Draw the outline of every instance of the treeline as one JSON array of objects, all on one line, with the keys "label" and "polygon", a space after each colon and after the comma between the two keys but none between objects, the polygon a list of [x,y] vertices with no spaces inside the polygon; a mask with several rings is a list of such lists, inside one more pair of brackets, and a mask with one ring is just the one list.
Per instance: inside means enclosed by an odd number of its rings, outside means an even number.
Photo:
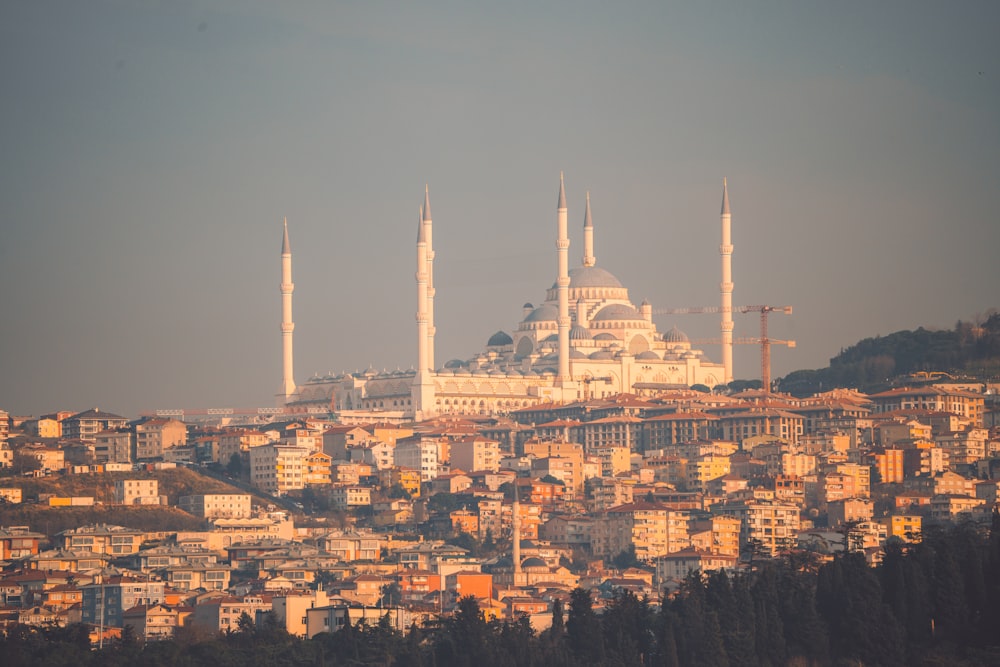
[{"label": "treeline", "polygon": [[581,665],[696,667],[742,667],[836,665],[1000,665],[1000,531],[995,520],[992,532],[969,524],[927,534],[921,544],[909,546],[891,542],[880,565],[872,569],[859,554],[842,555],[823,565],[801,554],[784,560],[758,563],[754,570],[733,576],[722,573],[689,577],[676,594],[658,608],[628,592],[618,595],[598,614],[587,590],[573,590],[566,610],[556,605],[551,629],[536,634],[525,618],[511,622],[486,621],[473,598],[462,599],[456,612],[439,624],[397,633],[387,617],[374,626],[356,625],[306,640],[287,635],[270,617],[257,626],[244,619],[237,631],[211,638],[196,638],[185,627],[175,641],[140,644],[127,632],[122,640],[100,650],[90,650],[86,630],[79,626],[62,629],[10,628],[0,642],[3,665],[123,666],[128,665],[361,665],[487,667],[567,667]]},{"label": "treeline", "polygon": [[982,378],[1000,376],[1000,314],[993,313],[981,324],[959,321],[953,330],[929,330],[921,328],[896,332],[888,335],[864,339],[834,357],[827,368],[815,370],[802,370],[791,373],[780,381],[780,390],[798,395],[805,395],[837,387],[853,387],[865,391],[877,391],[888,387],[888,380],[920,371],[941,371]]}]

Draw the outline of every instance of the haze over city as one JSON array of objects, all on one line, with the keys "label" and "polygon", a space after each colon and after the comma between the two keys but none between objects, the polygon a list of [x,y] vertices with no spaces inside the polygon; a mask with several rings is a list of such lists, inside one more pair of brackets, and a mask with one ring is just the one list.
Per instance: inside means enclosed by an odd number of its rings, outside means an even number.
[{"label": "haze over city", "polygon": [[[860,338],[923,325],[946,328],[997,305],[996,253],[1000,240],[994,193],[1000,167],[998,5],[883,2],[827,5],[716,3],[691,8],[662,3],[521,3],[472,7],[457,3],[388,6],[334,3],[11,3],[0,9],[0,74],[6,103],[0,106],[0,285],[0,408],[19,415],[99,406],[126,416],[157,408],[271,405],[281,377],[279,257],[282,218],[287,216],[294,259],[295,378],[368,367],[409,369],[415,362],[414,243],[417,211],[428,183],[433,204],[438,360],[471,356],[499,329],[512,329],[526,300],[538,304],[555,278],[555,209],[559,172],[566,172],[572,263],[580,260],[585,191],[591,191],[598,262],[621,279],[635,303],[647,298],[655,308],[716,305],[719,298],[719,211],[722,177],[728,178],[733,217],[735,304],[793,304],[794,315],[773,317],[771,335],[797,340],[797,349],[773,352],[774,375],[820,366]],[[718,316],[658,316],[661,331],[676,325],[694,338],[717,336]],[[759,373],[758,349],[744,346],[736,351],[736,377],[753,379]],[[755,336],[756,317],[736,315],[736,336]],[[718,361],[718,346],[703,345],[710,358]]]}]

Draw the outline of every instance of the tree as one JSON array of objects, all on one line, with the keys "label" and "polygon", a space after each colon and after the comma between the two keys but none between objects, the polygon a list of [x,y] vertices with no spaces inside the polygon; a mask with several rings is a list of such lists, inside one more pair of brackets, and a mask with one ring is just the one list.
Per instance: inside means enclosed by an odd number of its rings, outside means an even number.
[{"label": "tree", "polygon": [[593,609],[593,604],[590,592],[581,588],[575,588],[570,595],[570,604],[569,617],[566,624],[567,632],[567,639],[570,649],[580,664],[601,664],[604,660],[604,648],[600,623]]}]

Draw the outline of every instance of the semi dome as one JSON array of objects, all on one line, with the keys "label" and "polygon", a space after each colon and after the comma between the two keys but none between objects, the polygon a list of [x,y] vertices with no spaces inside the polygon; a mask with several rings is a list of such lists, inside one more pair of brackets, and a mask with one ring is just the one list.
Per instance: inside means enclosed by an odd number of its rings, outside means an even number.
[{"label": "semi dome", "polygon": [[548,304],[544,304],[533,310],[525,319],[524,322],[558,321],[558,310],[555,305]]},{"label": "semi dome", "polygon": [[590,340],[592,337],[589,331],[581,325],[577,324],[572,327],[569,332],[569,340]]},{"label": "semi dome", "polygon": [[511,336],[505,332],[501,330],[492,335],[489,339],[487,345],[489,347],[500,347],[514,344]]},{"label": "semi dome", "polygon": [[601,309],[594,317],[594,321],[625,320],[635,320],[642,319],[641,315],[634,307],[624,304],[611,304]]},{"label": "semi dome", "polygon": [[592,360],[612,360],[614,357],[612,353],[606,350],[599,350],[599,351],[592,353],[589,358]]},{"label": "semi dome", "polygon": [[661,360],[657,353],[651,350],[646,350],[636,355],[636,360]]},{"label": "semi dome", "polygon": [[606,341],[610,340],[615,341],[619,340],[614,334],[606,332],[602,332],[594,336],[594,340]]},{"label": "semi dome", "polygon": [[681,331],[675,326],[663,334],[663,341],[669,343],[690,343],[688,336]]},{"label": "semi dome", "polygon": [[588,356],[583,352],[576,348],[573,348],[570,352],[570,359],[584,359]]}]

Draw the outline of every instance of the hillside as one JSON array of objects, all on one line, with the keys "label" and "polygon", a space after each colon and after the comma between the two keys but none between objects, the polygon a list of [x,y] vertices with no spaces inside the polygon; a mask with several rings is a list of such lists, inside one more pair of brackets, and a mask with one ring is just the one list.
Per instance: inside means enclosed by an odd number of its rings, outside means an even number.
[{"label": "hillside", "polygon": [[[92,475],[55,475],[37,478],[11,477],[0,479],[0,485],[21,488],[26,503],[18,505],[0,505],[0,525],[28,525],[33,530],[51,535],[67,528],[94,523],[106,523],[147,530],[201,530],[206,526],[203,521],[175,508],[180,496],[201,493],[246,493],[239,489],[186,468],[166,470]],[[167,496],[170,507],[112,505],[114,484],[117,479],[158,479],[160,494]],[[29,502],[47,494],[60,497],[73,496],[90,496],[102,504],[88,507],[50,507],[46,504]],[[254,495],[253,502],[266,502]]]},{"label": "hillside", "polygon": [[891,385],[894,378],[924,371],[943,371],[958,377],[987,381],[1000,376],[1000,313],[991,312],[982,323],[959,321],[953,330],[930,330],[923,328],[900,331],[884,336],[863,339],[834,357],[827,368],[796,371],[779,380],[779,390],[798,395],[805,395],[838,387],[851,387],[870,392],[884,389]]}]

